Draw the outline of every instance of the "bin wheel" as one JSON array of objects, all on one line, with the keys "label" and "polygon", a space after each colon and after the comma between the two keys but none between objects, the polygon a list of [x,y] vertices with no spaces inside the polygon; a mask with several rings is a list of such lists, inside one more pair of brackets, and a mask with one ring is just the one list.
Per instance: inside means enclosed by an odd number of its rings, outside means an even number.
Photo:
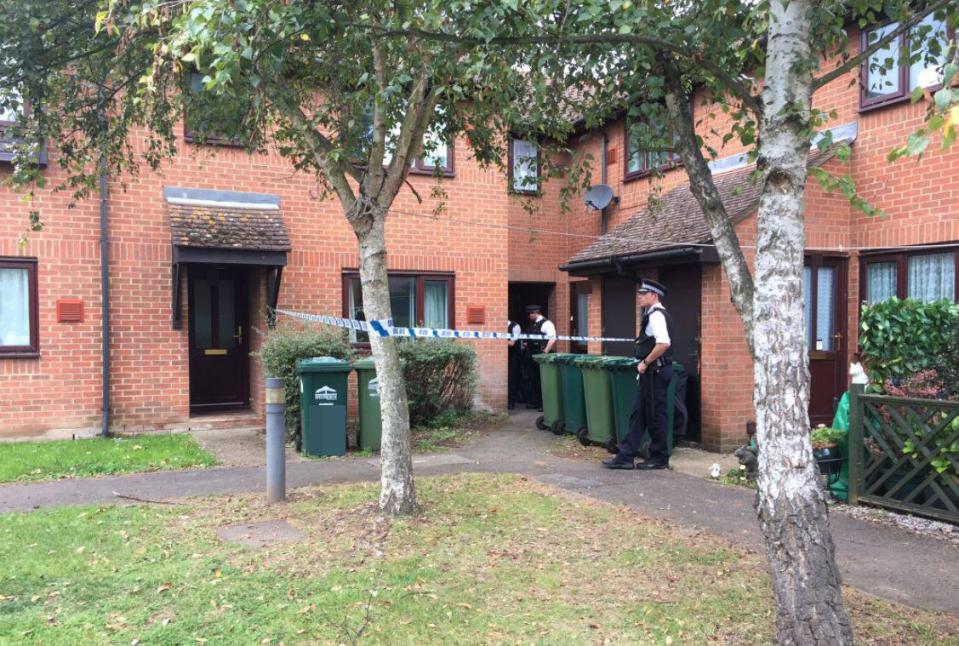
[{"label": "bin wheel", "polygon": [[616,441],[614,438],[610,438],[605,442],[604,447],[609,453],[614,454],[618,454],[618,446]]},{"label": "bin wheel", "polygon": [[536,427],[540,430],[546,430],[549,428],[545,423],[545,419],[543,415],[536,417],[535,423]]},{"label": "bin wheel", "polygon": [[581,427],[576,433],[576,437],[582,446],[590,446],[591,442],[588,438],[588,429],[585,427]]},{"label": "bin wheel", "polygon": [[562,421],[556,421],[552,426],[550,430],[553,434],[558,436],[563,434],[565,430],[565,423]]}]

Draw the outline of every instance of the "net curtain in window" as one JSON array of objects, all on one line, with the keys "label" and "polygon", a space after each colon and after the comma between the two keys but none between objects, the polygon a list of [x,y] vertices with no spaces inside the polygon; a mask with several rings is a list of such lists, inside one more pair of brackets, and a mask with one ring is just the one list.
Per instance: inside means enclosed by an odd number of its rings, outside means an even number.
[{"label": "net curtain in window", "polygon": [[908,258],[908,297],[920,301],[929,302],[941,299],[955,300],[955,253],[944,253],[928,255],[915,256]]},{"label": "net curtain in window", "polygon": [[866,280],[867,290],[867,302],[874,304],[880,302],[897,295],[897,264],[893,262],[868,263]]},{"label": "net curtain in window", "polygon": [[449,327],[448,312],[448,283],[445,281],[426,280],[424,284],[424,323],[426,327],[447,329]]},{"label": "net curtain in window", "polygon": [[29,290],[29,275],[27,270],[3,268],[0,272],[0,346],[30,346]]}]

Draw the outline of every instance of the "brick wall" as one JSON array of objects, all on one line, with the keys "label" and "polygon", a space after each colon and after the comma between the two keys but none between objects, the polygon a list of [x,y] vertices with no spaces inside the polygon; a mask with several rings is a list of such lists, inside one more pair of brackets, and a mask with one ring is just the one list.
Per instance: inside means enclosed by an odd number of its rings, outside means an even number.
[{"label": "brick wall", "polygon": [[[276,153],[250,155],[241,150],[181,144],[178,157],[165,164],[159,173],[143,172],[110,182],[110,268],[113,383],[112,390],[113,419],[116,430],[146,430],[203,424],[202,418],[190,418],[186,278],[182,282],[184,322],[182,330],[171,330],[171,236],[162,193],[163,187],[172,186],[278,194],[293,249],[284,272],[279,305],[285,308],[340,315],[342,311],[342,271],[357,267],[356,239],[335,202],[322,196],[315,178],[296,172]],[[40,359],[0,359],[0,437],[34,433],[60,434],[100,424],[100,343],[99,212],[95,197],[68,209],[66,195],[41,192],[34,208],[21,202],[18,195],[0,190],[0,256],[26,255],[39,258]],[[388,217],[389,269],[454,273],[456,324],[465,324],[467,304],[486,307],[486,329],[498,330],[507,313],[509,203],[504,176],[494,169],[482,169],[471,159],[465,144],[455,148],[456,178],[441,180],[445,201],[430,195],[438,179],[415,175],[409,180],[423,199],[422,205],[405,186]],[[476,341],[480,368],[479,405],[496,409],[506,408],[506,345]],[[56,298],[83,298],[86,310],[83,324],[55,323]],[[251,285],[251,324],[264,330],[265,275],[254,270]],[[31,233],[24,250],[17,249],[16,238],[27,226],[29,209],[40,207],[46,226],[41,233]],[[253,413],[262,412],[262,375],[253,360],[251,370]],[[63,178],[53,159],[45,173],[51,186]],[[433,211],[442,200],[447,208],[436,216]],[[262,341],[254,334],[253,349]]]}]

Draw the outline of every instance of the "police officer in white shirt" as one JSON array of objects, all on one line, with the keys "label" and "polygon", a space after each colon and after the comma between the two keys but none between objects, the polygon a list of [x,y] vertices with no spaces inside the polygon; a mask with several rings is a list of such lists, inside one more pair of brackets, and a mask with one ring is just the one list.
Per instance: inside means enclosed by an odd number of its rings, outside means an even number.
[{"label": "police officer in white shirt", "polygon": [[[530,357],[537,354],[553,352],[556,344],[556,329],[554,324],[543,316],[541,305],[533,304],[525,307],[531,324],[528,331],[529,334],[545,336],[543,340],[532,339],[527,342]],[[538,364],[532,362],[530,373],[530,391],[531,399],[526,408],[536,408],[542,412],[542,395],[539,368]]]},{"label": "police officer in white shirt", "polygon": [[[639,336],[636,340],[636,358],[641,360],[637,368],[639,375],[639,385],[627,436],[619,443],[617,456],[603,462],[604,467],[618,469],[663,469],[668,467],[669,455],[667,426],[668,414],[667,390],[672,376],[672,318],[660,301],[667,293],[666,287],[654,280],[643,278],[638,288],[638,300],[643,310]],[[650,449],[649,458],[638,465],[634,465],[643,435],[647,429],[650,436]]]}]

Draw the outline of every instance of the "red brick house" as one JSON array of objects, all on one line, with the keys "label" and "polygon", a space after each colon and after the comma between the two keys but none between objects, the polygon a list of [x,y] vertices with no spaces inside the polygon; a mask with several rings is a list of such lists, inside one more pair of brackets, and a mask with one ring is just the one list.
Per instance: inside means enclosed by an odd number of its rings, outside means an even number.
[{"label": "red brick house", "polygon": [[[441,181],[421,162],[409,179],[420,195],[429,196],[432,183],[444,182],[446,213],[434,219],[432,198],[421,204],[405,189],[396,200],[388,225],[395,319],[459,328],[504,330],[507,317],[522,320],[522,305],[540,301],[560,331],[617,337],[635,336],[638,321],[633,282],[616,273],[617,264],[633,275],[657,276],[671,288],[666,302],[681,323],[676,354],[694,376],[689,402],[694,414],[690,437],[711,450],[727,450],[741,443],[752,414],[752,367],[726,282],[682,170],[670,157],[629,149],[626,123],[620,120],[577,138],[575,146],[599,160],[591,182],[609,184],[618,200],[602,213],[578,203],[570,214],[561,212],[557,184],[549,181],[534,193],[539,165],[524,163],[537,149],[528,142],[512,142],[509,174],[478,167],[461,140],[447,148]],[[358,308],[356,240],[334,201],[319,199],[314,178],[294,171],[277,153],[251,155],[236,147],[198,145],[183,137],[179,155],[159,172],[110,180],[107,193],[110,306],[110,412],[113,431],[261,424],[261,375],[248,353],[259,346],[266,306],[349,316]],[[922,122],[924,106],[909,104],[908,96],[923,70],[903,68],[881,87],[858,71],[836,80],[816,95],[816,106],[839,113],[829,126],[853,145],[850,162],[841,162],[829,153],[813,153],[809,163],[852,176],[864,197],[889,214],[885,219],[867,218],[811,180],[807,193],[807,297],[814,422],[830,419],[833,399],[845,389],[848,358],[855,347],[859,302],[891,295],[956,298],[959,249],[959,147],[888,165],[884,155]],[[46,193],[37,198],[47,226],[17,245],[31,209],[15,193],[1,191],[0,202],[0,437],[52,434],[99,428],[103,418],[100,203],[92,199],[68,209],[65,195]],[[754,233],[756,201],[742,149],[713,142],[721,152],[713,169],[748,254]],[[505,408],[506,349],[497,342],[479,341],[481,404],[497,410]],[[697,98],[694,108],[705,130],[724,132],[724,117]],[[562,349],[629,354],[630,345],[594,344]],[[45,171],[54,185],[61,171],[52,162]],[[659,196],[659,207],[648,208],[652,192]]]}]

